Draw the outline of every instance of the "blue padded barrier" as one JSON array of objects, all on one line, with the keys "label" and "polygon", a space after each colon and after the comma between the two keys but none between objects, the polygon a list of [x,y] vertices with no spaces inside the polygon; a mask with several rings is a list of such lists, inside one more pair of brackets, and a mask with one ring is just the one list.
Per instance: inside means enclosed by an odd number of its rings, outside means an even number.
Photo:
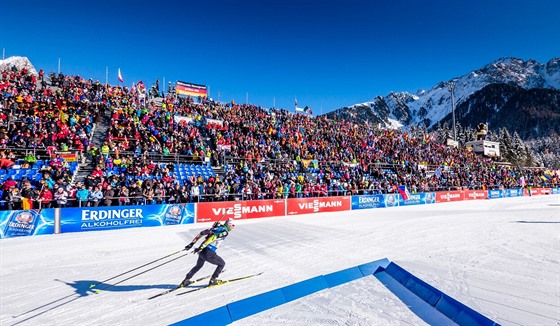
[{"label": "blue padded barrier", "polygon": [[390,263],[384,271],[400,283],[404,285],[406,284],[406,283],[412,276],[413,275],[399,266],[393,263]]},{"label": "blue padded barrier", "polygon": [[378,268],[385,268],[389,265],[390,261],[386,258],[379,260],[368,263],[361,265],[358,266],[364,276],[369,276],[374,274]]},{"label": "blue padded barrier", "polygon": [[460,325],[485,326],[492,326],[497,324],[474,310],[464,305],[460,302],[452,298],[445,294],[443,294],[441,298],[436,305],[435,308],[442,313],[455,322]]},{"label": "blue padded barrier", "polygon": [[415,277],[411,277],[404,286],[423,300],[432,306],[435,306],[440,299],[442,295],[441,291],[439,291],[430,285],[419,279]]},{"label": "blue padded barrier", "polygon": [[[413,275],[396,264],[391,262],[385,270],[379,269],[375,274],[385,274],[391,277],[404,286],[408,290],[433,307],[451,320],[460,325],[482,325],[480,326],[498,325],[485,316],[449,296]],[[401,299],[402,294],[400,295],[392,291]],[[424,319],[419,313],[412,310],[416,313]]]},{"label": "blue padded barrier", "polygon": [[385,258],[380,260],[336,272],[326,275],[322,275],[271,291],[247,298],[190,318],[172,325],[210,325],[219,324],[224,325],[283,304],[303,297],[313,293],[367,276],[372,275],[373,271],[385,267],[391,262]]},{"label": "blue padded barrier", "polygon": [[251,297],[235,302],[231,303],[227,305],[232,321],[235,321],[249,316],[283,304],[286,302],[285,298],[281,290],[277,289]]},{"label": "blue padded barrier", "polygon": [[280,289],[282,292],[287,302],[289,302],[303,297],[308,295],[325,289],[329,287],[326,280],[323,276],[319,276],[314,278],[293,284]]},{"label": "blue padded barrier", "polygon": [[456,326],[456,324],[445,315],[437,310],[405,287],[404,285],[400,283],[385,272],[382,271],[377,273],[373,276],[376,278],[405,305],[417,316],[429,325],[448,326]]},{"label": "blue padded barrier", "polygon": [[173,326],[185,326],[214,325],[226,325],[232,323],[232,321],[228,310],[226,306],[223,306],[218,308],[184,320],[178,322],[170,325]]},{"label": "blue padded barrier", "polygon": [[360,278],[364,276],[359,268],[360,267],[353,267],[344,270],[328,274],[324,276],[329,287],[334,287],[344,283],[352,281]]}]

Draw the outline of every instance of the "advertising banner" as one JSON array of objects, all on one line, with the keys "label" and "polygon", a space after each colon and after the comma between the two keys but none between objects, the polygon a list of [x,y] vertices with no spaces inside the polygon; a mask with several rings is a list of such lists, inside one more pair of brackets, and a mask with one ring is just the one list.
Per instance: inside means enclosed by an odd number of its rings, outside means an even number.
[{"label": "advertising banner", "polygon": [[57,155],[61,158],[68,162],[76,162],[77,160],[77,153],[75,152],[60,152],[58,151],[51,154],[51,158],[53,158],[53,159],[57,157]]},{"label": "advertising banner", "polygon": [[464,200],[468,200],[487,199],[488,197],[488,192],[484,190],[464,190]]},{"label": "advertising banner", "polygon": [[461,201],[465,199],[463,191],[442,191],[440,192],[436,192],[436,202],[439,203],[446,202]]},{"label": "advertising banner", "polygon": [[537,195],[550,195],[551,193],[551,188],[536,188]]},{"label": "advertising banner", "polygon": [[436,193],[434,192],[427,192],[425,198],[426,204],[435,204],[436,202]]},{"label": "advertising banner", "polygon": [[524,196],[528,196],[539,195],[538,191],[536,190],[538,189],[532,188],[531,189],[531,193],[528,192],[530,191],[526,188],[524,188]]},{"label": "advertising banner", "polygon": [[523,190],[522,188],[519,188],[515,189],[506,189],[505,192],[505,197],[516,197],[523,196]]},{"label": "advertising banner", "polygon": [[275,200],[236,201],[230,202],[213,202],[199,203],[197,211],[197,222],[214,222],[220,220],[220,219],[225,220],[228,218],[239,219],[247,219],[278,216],[284,216],[285,214],[284,199],[277,199]]},{"label": "advertising banner", "polygon": [[333,212],[351,210],[351,196],[341,196],[339,197],[329,197],[307,198],[293,198],[287,199],[287,214],[290,215],[309,214],[314,213]]},{"label": "advertising banner", "polygon": [[552,188],[551,191],[552,194],[560,194],[560,188]]},{"label": "advertising banner", "polygon": [[207,86],[198,84],[190,83],[179,81],[177,81],[176,86],[176,94],[185,96],[202,97],[207,97]]},{"label": "advertising banner", "polygon": [[49,234],[54,234],[54,209],[43,209],[41,210],[27,210],[5,211],[0,211],[0,238],[16,237]]},{"label": "advertising banner", "polygon": [[65,208],[61,209],[61,232],[76,232],[106,230],[118,229],[136,227],[159,226],[165,225],[188,224],[194,223],[194,204],[190,203],[188,204],[141,205],[135,206],[86,207],[78,208]]},{"label": "advertising banner", "polygon": [[360,196],[352,196],[351,201],[351,210],[365,209],[380,208],[385,207],[385,201],[383,195],[364,195]]},{"label": "advertising banner", "polygon": [[504,198],[505,194],[505,190],[488,190],[488,197],[489,199]]},{"label": "advertising banner", "polygon": [[403,206],[416,205],[426,204],[426,193],[419,193],[415,194],[410,194],[408,199],[405,201],[401,195],[399,195],[399,206]]},{"label": "advertising banner", "polygon": [[385,207],[395,207],[399,206],[399,200],[401,197],[401,195],[397,194],[388,194],[384,195],[384,201]]}]

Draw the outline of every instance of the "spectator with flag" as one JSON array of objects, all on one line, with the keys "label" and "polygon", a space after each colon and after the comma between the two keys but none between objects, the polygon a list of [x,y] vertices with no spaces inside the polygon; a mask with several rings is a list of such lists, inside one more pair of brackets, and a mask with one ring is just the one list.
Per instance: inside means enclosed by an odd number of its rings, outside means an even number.
[{"label": "spectator with flag", "polygon": [[410,197],[410,192],[408,190],[406,185],[399,185],[397,189],[399,193],[405,201],[409,199]]}]

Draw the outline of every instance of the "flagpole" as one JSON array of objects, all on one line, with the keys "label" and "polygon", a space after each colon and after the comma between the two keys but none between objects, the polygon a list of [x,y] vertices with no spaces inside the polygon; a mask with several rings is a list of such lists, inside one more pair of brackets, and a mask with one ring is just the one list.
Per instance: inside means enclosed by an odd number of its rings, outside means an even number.
[{"label": "flagpole", "polygon": [[108,74],[109,74],[108,70],[108,66],[106,66],[106,81],[105,85],[108,86]]},{"label": "flagpole", "polygon": [[61,64],[61,60],[59,56],[58,61],[58,74],[60,74],[61,68],[60,69]]}]

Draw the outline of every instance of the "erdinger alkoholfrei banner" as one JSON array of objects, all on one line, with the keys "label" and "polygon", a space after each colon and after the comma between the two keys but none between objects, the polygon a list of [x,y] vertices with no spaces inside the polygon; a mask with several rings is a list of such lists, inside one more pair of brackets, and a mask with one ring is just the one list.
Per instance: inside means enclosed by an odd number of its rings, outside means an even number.
[{"label": "erdinger alkoholfrei banner", "polygon": [[399,206],[421,205],[427,203],[427,198],[434,202],[435,198],[436,197],[433,197],[432,193],[418,193],[414,194],[409,194],[407,200],[403,200],[405,199],[400,195],[399,196]]},{"label": "erdinger alkoholfrei banner", "polygon": [[199,97],[199,96],[203,97],[207,97],[207,86],[198,84],[190,83],[179,81],[177,81],[175,91],[176,89],[176,94],[186,96]]},{"label": "erdinger alkoholfrei banner", "polygon": [[50,234],[54,234],[54,209],[45,209],[41,210],[27,210],[5,211],[0,211],[0,238]]},{"label": "erdinger alkoholfrei banner", "polygon": [[284,199],[278,199],[276,200],[263,200],[245,201],[223,202],[215,202],[199,203],[197,210],[197,222],[214,222],[220,220],[220,219],[225,220],[228,218],[239,219],[246,219],[279,216],[285,215]]},{"label": "erdinger alkoholfrei banner", "polygon": [[293,198],[287,199],[287,215],[306,214],[328,212],[333,212],[351,210],[351,196],[340,196],[338,197],[328,197],[306,198]]},{"label": "erdinger alkoholfrei banner", "polygon": [[381,208],[385,207],[384,195],[361,195],[359,196],[352,196],[351,202],[351,206],[352,210],[365,209]]},{"label": "erdinger alkoholfrei banner", "polygon": [[69,208],[61,209],[61,232],[76,232],[106,230],[137,227],[160,226],[165,225],[188,224],[194,223],[194,204],[191,203],[187,204],[173,204],[151,205],[125,206],[95,207]]}]

